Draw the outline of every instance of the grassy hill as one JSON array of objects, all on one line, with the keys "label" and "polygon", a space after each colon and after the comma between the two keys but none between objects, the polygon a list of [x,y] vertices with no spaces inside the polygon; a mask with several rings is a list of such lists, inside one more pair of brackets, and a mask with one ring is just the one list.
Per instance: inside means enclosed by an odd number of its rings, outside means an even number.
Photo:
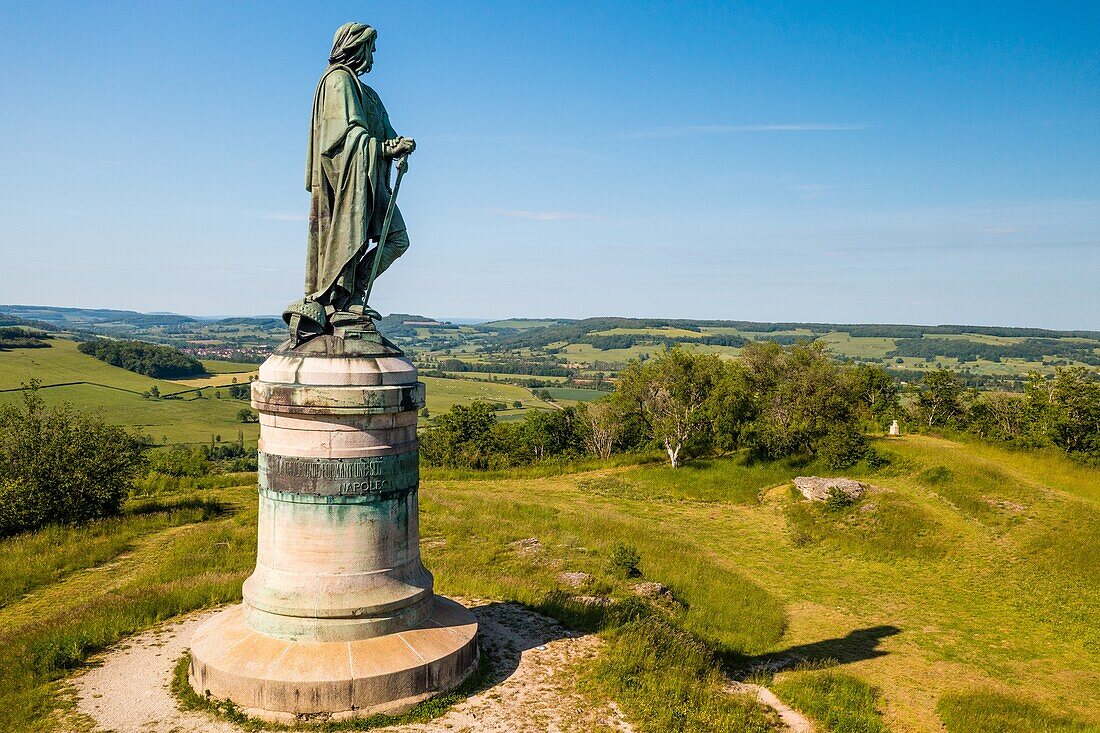
[{"label": "grassy hill", "polygon": [[[816,721],[820,732],[1083,733],[1100,728],[1100,629],[1095,622],[1100,594],[1100,472],[1057,457],[923,437],[878,442],[892,464],[864,478],[878,487],[855,506],[829,510],[795,500],[788,482],[799,470],[784,464],[745,465],[736,459],[700,461],[676,472],[660,464],[618,465],[582,464],[554,472],[536,468],[484,475],[426,470],[421,491],[423,553],[440,593],[520,602],[580,623],[593,617],[592,606],[568,600],[570,594],[630,599],[632,582],[610,572],[608,558],[620,542],[638,548],[642,580],[664,583],[674,596],[651,621],[609,629],[599,658],[577,672],[584,695],[616,700],[639,731],[774,730],[746,699],[723,692],[723,679],[769,664],[783,669],[755,676]],[[58,730],[63,727],[50,712],[60,701],[53,683],[92,651],[177,613],[239,598],[240,583],[252,569],[256,541],[254,487],[246,486],[134,504],[124,518],[81,529],[49,530],[0,542],[0,704],[9,731]],[[561,571],[589,572],[594,580],[575,590],[558,580]]]}]

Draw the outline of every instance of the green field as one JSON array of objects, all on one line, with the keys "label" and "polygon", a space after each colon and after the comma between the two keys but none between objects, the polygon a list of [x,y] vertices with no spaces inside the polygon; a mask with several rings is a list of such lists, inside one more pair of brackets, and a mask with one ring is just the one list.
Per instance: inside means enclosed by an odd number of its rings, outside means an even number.
[{"label": "green field", "polygon": [[563,387],[551,387],[546,389],[556,402],[567,405],[595,400],[608,395],[610,393],[591,389]]},{"label": "green field", "polygon": [[109,365],[91,356],[78,352],[76,342],[63,339],[52,339],[49,348],[29,349],[17,349],[0,353],[0,390],[19,388],[21,384],[36,378],[46,385],[80,382],[88,382],[138,393],[146,391],[155,384],[162,393],[178,392],[181,388],[173,382],[154,379]]},{"label": "green field", "polygon": [[427,392],[427,404],[430,414],[437,415],[445,412],[455,405],[468,405],[475,401],[501,402],[511,407],[514,401],[522,402],[525,408],[552,408],[548,404],[534,397],[530,391],[524,388],[500,382],[489,382],[433,377],[420,377],[421,381],[425,383]]},{"label": "green field", "polygon": [[[0,389],[7,388],[11,391],[0,392],[0,403],[21,400],[20,385],[38,376],[46,387],[41,393],[47,404],[69,403],[78,408],[99,413],[109,422],[138,430],[157,443],[208,443],[215,437],[227,442],[236,441],[241,430],[247,444],[254,445],[259,434],[256,423],[239,423],[237,411],[250,405],[247,401],[230,399],[226,387],[235,379],[246,382],[257,365],[222,362],[203,362],[232,370],[191,380],[156,380],[112,366],[77,351],[75,342],[59,339],[52,342],[50,349],[19,349],[0,353]],[[431,415],[444,413],[456,404],[467,405],[478,400],[504,403],[510,408],[498,414],[501,420],[521,419],[526,409],[554,409],[550,405],[534,397],[528,389],[507,383],[423,377],[427,386],[428,408]],[[164,394],[181,393],[182,399],[146,399],[141,394],[154,385]],[[523,402],[523,409],[510,409],[515,401]]]},{"label": "green field", "polygon": [[259,364],[250,363],[213,360],[200,360],[205,370],[211,374],[232,374],[254,372],[258,369]]},{"label": "green field", "polygon": [[146,399],[141,394],[156,385],[163,396],[189,389],[184,383],[153,379],[107,364],[77,350],[75,342],[56,338],[48,349],[18,349],[0,353],[0,390],[0,403],[21,400],[20,384],[37,377],[43,384],[40,394],[47,404],[69,403],[80,409],[96,412],[109,422],[137,430],[158,443],[207,443],[217,436],[230,443],[237,440],[239,432],[243,432],[246,443],[255,445],[259,428],[255,423],[244,424],[237,421],[237,411],[248,406],[248,402],[229,399],[227,391],[221,390],[221,399],[214,398],[215,388],[202,390],[203,398],[197,400],[195,391],[182,395],[183,399]]},{"label": "green field", "polygon": [[[855,506],[831,511],[793,499],[788,481],[800,471],[783,463],[746,465],[734,459],[698,461],[676,471],[659,464],[606,467],[588,464],[552,476],[531,468],[486,475],[425,470],[421,492],[423,553],[441,594],[518,601],[577,620],[586,616],[559,595],[561,570],[592,572],[592,588],[568,592],[630,597],[630,582],[609,572],[608,559],[617,542],[637,547],[643,578],[668,585],[677,601],[648,622],[606,631],[608,643],[591,666],[578,670],[584,695],[617,701],[639,731],[774,730],[744,699],[721,693],[721,678],[773,663],[784,669],[754,676],[815,720],[821,733],[946,731],[950,733],[1081,733],[1100,730],[1100,630],[1095,621],[1100,602],[1100,472],[1057,457],[924,437],[908,437],[876,444],[893,463],[864,479],[878,487]],[[63,729],[50,710],[60,702],[54,681],[93,651],[176,613],[235,599],[255,557],[255,504],[253,487],[214,489],[133,509],[126,518],[83,529],[49,530],[0,542],[0,707],[12,732]],[[517,553],[512,543],[534,536],[541,545],[536,553]],[[696,654],[686,631],[711,650]]]}]

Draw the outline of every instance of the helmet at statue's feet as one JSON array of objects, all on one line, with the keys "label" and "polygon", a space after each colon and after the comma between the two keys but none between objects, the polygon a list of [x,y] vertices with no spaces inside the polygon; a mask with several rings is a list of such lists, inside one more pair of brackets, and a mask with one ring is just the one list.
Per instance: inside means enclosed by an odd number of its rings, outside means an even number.
[{"label": "helmet at statue's feet", "polygon": [[324,333],[328,321],[325,309],[321,304],[313,300],[301,299],[287,306],[282,315],[284,321],[289,326],[292,345],[296,345]]}]

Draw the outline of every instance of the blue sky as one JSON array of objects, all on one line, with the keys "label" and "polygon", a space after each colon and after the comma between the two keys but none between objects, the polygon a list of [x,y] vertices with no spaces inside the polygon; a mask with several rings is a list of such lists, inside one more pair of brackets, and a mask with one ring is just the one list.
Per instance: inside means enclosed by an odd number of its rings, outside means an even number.
[{"label": "blue sky", "polygon": [[0,3],[0,253],[0,302],[172,311],[203,315],[276,313],[301,293],[308,197],[302,180],[311,100],[336,26],[352,18],[380,29],[374,70],[366,80],[381,94],[397,130],[419,141],[400,195],[413,246],[376,287],[378,309],[457,317],[610,315],[850,322],[964,323],[1100,329],[1100,3],[657,3],[15,3]]}]

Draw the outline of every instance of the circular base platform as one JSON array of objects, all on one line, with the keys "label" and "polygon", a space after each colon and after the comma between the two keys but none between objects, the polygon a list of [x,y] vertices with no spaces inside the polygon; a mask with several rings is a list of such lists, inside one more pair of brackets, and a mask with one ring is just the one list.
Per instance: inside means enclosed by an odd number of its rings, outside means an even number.
[{"label": "circular base platform", "polygon": [[456,688],[475,670],[478,661],[477,620],[466,608],[446,598],[435,596],[432,615],[414,629],[358,641],[287,641],[257,633],[245,626],[243,604],[216,614],[197,630],[191,644],[190,683],[199,694],[232,701],[250,716],[276,722],[286,722],[310,715],[327,715],[334,719],[362,717],[380,713],[398,714],[431,697]]}]

